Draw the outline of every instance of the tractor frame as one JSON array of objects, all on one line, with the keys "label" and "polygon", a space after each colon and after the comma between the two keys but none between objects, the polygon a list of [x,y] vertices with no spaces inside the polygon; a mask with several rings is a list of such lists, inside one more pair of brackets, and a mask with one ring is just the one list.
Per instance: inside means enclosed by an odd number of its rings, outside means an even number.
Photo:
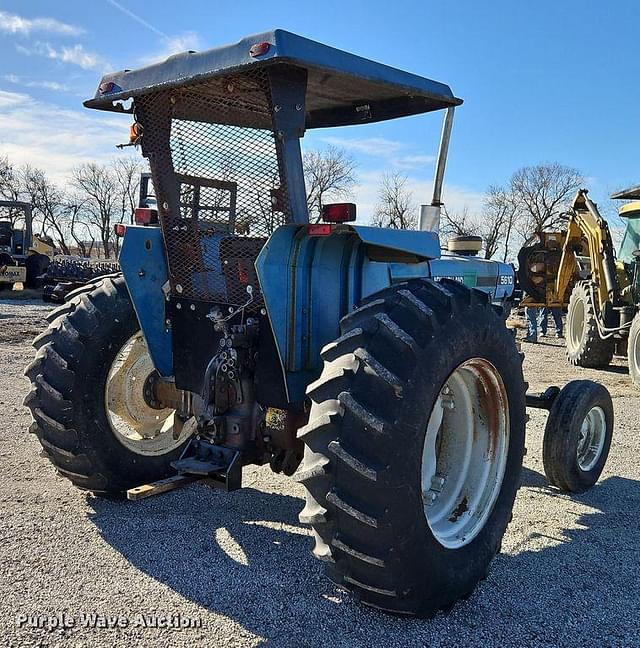
[{"label": "tractor frame", "polygon": [[[543,463],[552,483],[566,490],[581,491],[593,485],[602,471],[611,440],[613,417],[610,395],[601,385],[579,380],[540,396],[526,395],[520,351],[504,320],[514,294],[514,269],[509,265],[477,258],[478,240],[457,240],[451,248],[465,253],[442,255],[438,231],[444,173],[455,107],[462,103],[446,85],[377,63],[277,29],[202,53],[187,52],[146,68],[106,75],[86,107],[132,114],[131,141],[149,161],[155,198],[136,210],[134,226],[119,224],[121,276],[107,276],[70,294],[66,303],[50,315],[51,327],[34,341],[39,353],[26,371],[33,384],[26,401],[36,421],[32,429],[60,472],[81,488],[107,494],[127,492],[129,499],[148,497],[197,480],[229,490],[241,487],[243,465],[268,463],[274,471],[292,475],[306,487],[306,503],[299,520],[312,526],[316,556],[325,561],[330,579],[356,593],[364,603],[398,614],[430,615],[469,595],[485,576],[509,523],[525,450],[526,405],[549,409]],[[431,204],[420,206],[420,230],[384,229],[357,224],[354,204],[323,205],[321,222],[309,222],[300,140],[308,129],[371,123],[444,109],[445,113]]]}]

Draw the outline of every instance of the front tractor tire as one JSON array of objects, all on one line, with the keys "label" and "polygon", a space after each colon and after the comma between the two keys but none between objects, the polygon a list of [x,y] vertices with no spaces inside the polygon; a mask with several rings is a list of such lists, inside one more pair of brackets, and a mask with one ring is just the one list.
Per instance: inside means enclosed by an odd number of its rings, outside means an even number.
[{"label": "front tractor tire", "polygon": [[603,340],[600,336],[597,323],[597,314],[592,297],[591,282],[583,281],[576,284],[571,293],[568,306],[566,328],[566,351],[569,362],[574,365],[586,368],[600,368],[608,366],[611,362],[615,348],[615,342],[613,338]]},{"label": "front tractor tire", "polygon": [[543,460],[544,470],[551,484],[566,492],[581,493],[589,489],[598,481],[606,462],[612,441],[614,418],[613,406],[610,394],[603,385],[587,380],[575,380],[568,383],[558,394],[549,413],[543,439]]},{"label": "front tractor tire", "polygon": [[66,302],[50,313],[48,329],[34,340],[37,356],[24,372],[31,382],[31,390],[25,400],[34,420],[30,430],[38,437],[44,452],[62,476],[66,477],[79,488],[103,494],[120,494],[129,488],[163,478],[172,473],[170,462],[178,458],[186,441],[172,432],[173,411],[149,407],[140,392],[153,369],[124,280],[120,275],[101,278],[72,292]]},{"label": "front tractor tire", "polygon": [[305,456],[297,478],[306,486],[306,505],[299,518],[312,526],[315,543],[314,554],[325,562],[330,579],[353,592],[364,603],[393,613],[430,616],[472,593],[478,582],[487,576],[489,565],[501,546],[519,483],[524,449],[525,415],[525,390],[519,354],[512,336],[485,294],[450,281],[415,280],[379,292],[341,321],[341,336],[322,350],[324,365],[321,377],[306,390],[312,402],[309,423],[298,431],[305,444]]}]

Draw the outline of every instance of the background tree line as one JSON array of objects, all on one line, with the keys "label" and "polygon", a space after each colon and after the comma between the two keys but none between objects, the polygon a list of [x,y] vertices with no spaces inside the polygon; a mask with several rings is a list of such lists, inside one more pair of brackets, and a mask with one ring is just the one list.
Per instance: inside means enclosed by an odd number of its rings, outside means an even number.
[{"label": "background tree line", "polygon": [[[85,163],[76,167],[63,187],[52,181],[43,170],[27,165],[16,167],[5,157],[0,157],[0,197],[9,200],[23,200],[32,203],[34,218],[34,232],[50,236],[62,254],[97,255],[112,258],[117,252],[118,241],[114,234],[113,224],[130,221],[138,199],[140,174],[146,167],[134,157],[117,158],[107,163]],[[475,211],[443,209],[440,230],[442,245],[451,236],[479,235],[484,239],[484,258],[514,259],[521,246],[537,231],[561,227],[571,200],[577,189],[585,183],[579,170],[557,163],[523,167],[514,173],[508,183],[489,187],[484,195],[481,207]],[[348,199],[356,186],[356,162],[344,150],[330,146],[322,150],[306,150],[303,159],[308,208],[312,222],[320,221],[322,204]],[[419,206],[406,175],[389,172],[382,175],[377,192],[377,202],[370,220],[372,225],[400,229],[411,229],[417,226]],[[16,221],[20,213],[4,210],[1,217]]]},{"label": "background tree line", "polygon": [[[138,197],[140,174],[145,167],[134,158],[117,158],[107,163],[85,163],[76,167],[63,187],[51,180],[45,171],[27,164],[17,167],[6,157],[0,157],[0,199],[30,202],[32,206],[34,233],[50,236],[59,251],[63,254],[95,255],[110,258],[115,257],[118,243],[114,233],[114,224],[121,222],[130,222]],[[19,210],[3,209],[1,218],[10,220],[15,227],[23,215]]]},{"label": "background tree line", "polygon": [[584,178],[579,170],[557,163],[552,163],[523,167],[515,172],[507,184],[490,186],[484,196],[482,208],[478,213],[472,214],[465,210],[454,212],[443,209],[441,232],[450,235],[478,235],[483,237],[485,258],[497,256],[503,261],[514,260],[519,249],[537,232],[548,230],[562,229],[567,218],[567,212],[577,190],[584,185]]},{"label": "background tree line", "polygon": [[[516,171],[506,184],[489,186],[483,197],[482,206],[474,212],[466,208],[460,210],[442,209],[440,232],[443,246],[449,237],[475,235],[483,237],[485,258],[499,258],[504,261],[515,259],[518,251],[536,232],[562,228],[572,199],[578,189],[584,185],[584,177],[579,170],[557,163],[550,163],[524,167]],[[355,184],[355,162],[342,150],[330,147],[323,151],[310,151],[305,156],[305,175],[310,213],[315,221],[320,219],[320,204],[350,197]],[[404,174],[389,172],[382,175],[378,189],[377,202],[371,220],[372,225],[400,229],[411,229],[417,227],[419,204],[410,188],[409,178]]]}]

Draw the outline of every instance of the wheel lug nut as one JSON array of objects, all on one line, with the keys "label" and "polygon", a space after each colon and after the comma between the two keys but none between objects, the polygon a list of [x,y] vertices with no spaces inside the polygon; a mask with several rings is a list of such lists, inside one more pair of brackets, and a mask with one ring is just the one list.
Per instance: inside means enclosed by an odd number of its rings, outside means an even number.
[{"label": "wheel lug nut", "polygon": [[422,496],[423,496],[423,500],[426,501],[428,506],[432,505],[433,503],[437,497],[437,493],[431,490],[427,491],[423,491]]},{"label": "wheel lug nut", "polygon": [[444,396],[446,397],[442,397],[441,403],[443,408],[446,409],[452,410],[455,408],[455,404],[454,400],[450,396],[448,397]]}]

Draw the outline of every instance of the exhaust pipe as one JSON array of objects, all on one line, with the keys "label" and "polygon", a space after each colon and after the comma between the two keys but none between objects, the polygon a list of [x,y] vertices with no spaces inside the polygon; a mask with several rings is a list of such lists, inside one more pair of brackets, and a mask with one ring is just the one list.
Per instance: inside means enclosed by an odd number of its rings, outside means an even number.
[{"label": "exhaust pipe", "polygon": [[453,121],[455,107],[452,106],[447,109],[443,123],[435,174],[432,200],[430,205],[421,205],[419,219],[419,230],[438,232],[439,230],[441,201],[443,182]]}]

